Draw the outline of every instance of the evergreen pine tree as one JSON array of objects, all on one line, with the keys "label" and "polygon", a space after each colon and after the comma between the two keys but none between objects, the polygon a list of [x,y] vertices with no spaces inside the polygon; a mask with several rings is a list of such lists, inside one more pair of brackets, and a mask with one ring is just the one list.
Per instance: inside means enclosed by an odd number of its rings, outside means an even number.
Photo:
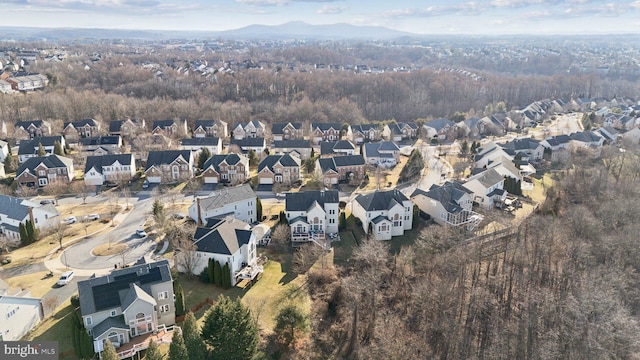
[{"label": "evergreen pine tree", "polygon": [[24,224],[20,223],[19,226],[20,239],[22,244],[23,245],[25,246],[29,244],[29,241],[25,226]]},{"label": "evergreen pine tree", "polygon": [[222,269],[222,287],[227,289],[231,287],[231,279],[230,268],[228,263],[225,263],[225,264]]},{"label": "evergreen pine tree", "polygon": [[197,167],[202,170],[204,169],[204,165],[209,158],[211,157],[211,153],[207,147],[203,147],[201,153],[199,154],[197,163]]},{"label": "evergreen pine tree", "polygon": [[145,360],[162,360],[163,356],[159,349],[158,344],[152,339],[151,339],[145,353]]},{"label": "evergreen pine tree", "polygon": [[251,359],[256,353],[259,339],[258,334],[258,327],[251,315],[250,310],[238,300],[232,300],[227,297],[221,296],[216,303],[208,312],[206,316],[202,331],[202,337],[210,349],[209,358],[214,359]]},{"label": "evergreen pine tree", "polygon": [[209,282],[212,283],[216,282],[215,281],[214,270],[214,259],[210,258],[209,257],[207,269]]},{"label": "evergreen pine tree", "polygon": [[183,337],[181,331],[175,331],[172,338],[172,341],[169,348],[169,360],[189,360],[189,354]]},{"label": "evergreen pine tree", "polygon": [[260,198],[256,197],[256,209],[257,221],[262,221],[262,215],[263,211],[262,204]]},{"label": "evergreen pine tree", "polygon": [[186,348],[188,352],[188,360],[205,360],[205,345],[203,340],[200,335],[200,331],[193,313],[188,312],[183,323],[182,329],[183,333],[182,334]]},{"label": "evergreen pine tree", "polygon": [[215,261],[214,264],[214,282],[216,286],[222,287],[222,269],[220,263],[221,262]]},{"label": "evergreen pine tree", "polygon": [[62,156],[63,154],[64,156],[64,151],[62,147],[60,142],[59,141],[55,141],[54,144],[54,154]]},{"label": "evergreen pine tree", "polygon": [[44,156],[46,155],[46,151],[44,147],[40,142],[38,145],[38,150],[37,155],[40,156]]},{"label": "evergreen pine tree", "polygon": [[178,283],[176,294],[176,298],[175,302],[176,308],[175,312],[176,316],[181,316],[185,314],[185,307],[184,292],[182,286]]},{"label": "evergreen pine tree", "polygon": [[120,360],[115,348],[111,341],[107,340],[106,341],[102,355],[101,360]]}]

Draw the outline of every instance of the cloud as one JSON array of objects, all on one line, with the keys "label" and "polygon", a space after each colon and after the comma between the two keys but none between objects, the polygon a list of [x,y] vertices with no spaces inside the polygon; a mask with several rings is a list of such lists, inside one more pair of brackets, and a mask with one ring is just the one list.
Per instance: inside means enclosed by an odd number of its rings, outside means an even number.
[{"label": "cloud", "polygon": [[247,5],[262,6],[278,6],[287,5],[295,3],[327,3],[336,2],[342,0],[234,0],[238,3]]},{"label": "cloud", "polygon": [[131,15],[142,15],[175,14],[185,12],[202,10],[213,8],[210,6],[205,6],[192,3],[186,3],[182,1],[174,3],[167,3],[156,0],[0,0],[0,4],[6,3],[19,4],[17,8],[11,9],[16,11],[25,10],[41,12],[48,12],[62,10],[72,12],[102,12],[117,13]]},{"label": "cloud", "polygon": [[338,14],[343,13],[346,9],[347,11],[347,7],[343,6],[329,5],[325,5],[316,11],[319,14]]}]

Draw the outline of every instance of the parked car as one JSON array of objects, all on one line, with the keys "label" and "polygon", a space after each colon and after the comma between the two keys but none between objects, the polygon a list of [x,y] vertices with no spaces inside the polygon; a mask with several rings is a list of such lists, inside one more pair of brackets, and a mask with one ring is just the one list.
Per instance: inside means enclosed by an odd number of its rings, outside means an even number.
[{"label": "parked car", "polygon": [[75,216],[71,216],[66,218],[62,221],[63,223],[68,225],[73,224],[77,222],[77,220]]},{"label": "parked car", "polygon": [[67,284],[72,280],[74,276],[74,272],[72,271],[68,271],[64,273],[63,273],[60,278],[57,282],[57,285],[62,286],[66,285]]},{"label": "parked car", "polygon": [[149,182],[146,180],[145,180],[142,185],[142,188],[145,189],[149,187]]},{"label": "parked car", "polygon": [[143,238],[147,236],[147,234],[143,229],[140,229],[136,230],[136,235],[141,238]]},{"label": "parked car", "polygon": [[98,220],[100,217],[100,215],[98,214],[90,214],[86,216],[87,220],[93,221],[94,220]]},{"label": "parked car", "polygon": [[40,203],[42,205],[51,204],[55,204],[55,201],[52,199],[43,199],[45,200],[41,200]]}]

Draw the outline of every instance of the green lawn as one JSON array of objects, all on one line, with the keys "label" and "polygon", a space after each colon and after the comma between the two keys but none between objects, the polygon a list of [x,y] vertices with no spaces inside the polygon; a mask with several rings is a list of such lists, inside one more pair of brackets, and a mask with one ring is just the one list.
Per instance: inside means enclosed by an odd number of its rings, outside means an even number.
[{"label": "green lawn", "polygon": [[340,242],[333,242],[334,252],[334,263],[337,265],[347,265],[349,260],[350,259],[355,248],[358,246],[354,237],[351,231],[344,231],[340,233]]},{"label": "green lawn", "polygon": [[71,327],[73,323],[73,316],[75,316],[69,300],[67,300],[54,314],[54,315],[46,319],[37,326],[32,333],[26,336],[24,340],[41,341],[54,341],[58,342],[58,350],[60,354],[59,358],[60,360],[71,359],[76,359],[73,349],[72,341],[70,336],[71,332]]}]

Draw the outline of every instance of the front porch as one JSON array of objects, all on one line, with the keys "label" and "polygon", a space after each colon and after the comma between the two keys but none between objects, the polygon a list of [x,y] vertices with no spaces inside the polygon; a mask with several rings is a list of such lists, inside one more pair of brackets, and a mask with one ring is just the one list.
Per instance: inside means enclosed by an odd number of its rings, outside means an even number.
[{"label": "front porch", "polygon": [[[139,352],[148,348],[151,340],[155,341],[158,345],[171,343],[174,332],[179,330],[181,333],[181,328],[176,325],[166,327],[163,325],[159,325],[155,331],[151,333],[148,333],[132,338],[130,342],[124,344],[116,350],[120,359],[131,358],[137,354],[139,359],[140,357]],[[100,358],[102,357],[102,353],[100,353]]]}]

